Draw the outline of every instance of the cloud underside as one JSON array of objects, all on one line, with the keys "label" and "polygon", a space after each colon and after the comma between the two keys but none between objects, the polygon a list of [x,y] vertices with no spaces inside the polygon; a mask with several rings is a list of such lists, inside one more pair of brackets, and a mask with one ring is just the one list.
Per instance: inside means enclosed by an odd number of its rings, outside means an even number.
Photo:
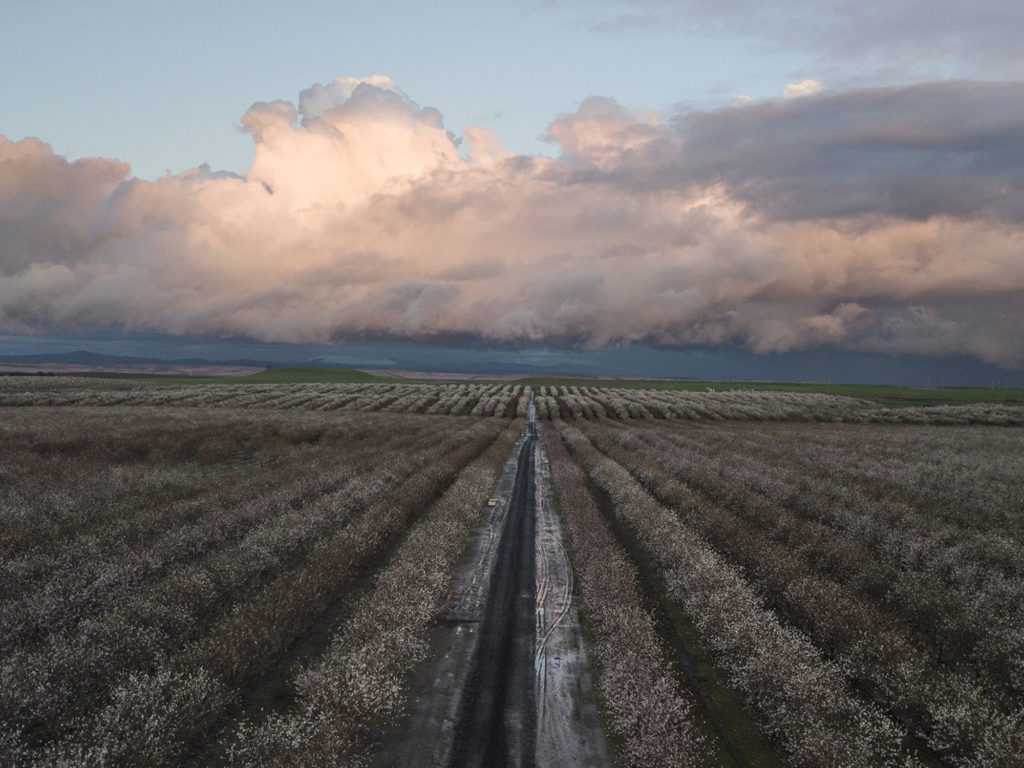
[{"label": "cloud underside", "polygon": [[387,77],[345,78],[304,91],[298,100],[254,104],[241,120],[254,142],[253,167],[243,176],[212,172],[205,166],[154,181],[135,179],[121,161],[91,158],[68,162],[39,140],[0,141],[0,333],[113,326],[135,331],[243,336],[264,340],[310,342],[373,335],[414,338],[460,333],[492,340],[594,345],[638,341],[670,345],[740,344],[761,353],[822,346],[914,354],[966,353],[1008,367],[1024,360],[1024,83],[953,82],[830,93],[807,80],[789,98],[671,116],[666,120],[595,97],[547,126],[558,158],[514,155],[487,128],[469,127],[460,146],[436,110],[418,106]]}]

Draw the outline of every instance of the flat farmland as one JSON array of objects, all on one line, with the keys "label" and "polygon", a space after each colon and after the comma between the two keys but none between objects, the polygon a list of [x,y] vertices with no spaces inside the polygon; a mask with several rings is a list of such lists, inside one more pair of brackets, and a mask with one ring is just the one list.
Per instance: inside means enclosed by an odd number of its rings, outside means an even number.
[{"label": "flat farmland", "polygon": [[27,406],[175,406],[183,408],[221,408],[273,410],[382,412],[505,417],[526,417],[528,402],[534,402],[538,420],[738,420],[761,421],[810,421],[871,423],[1024,425],[1024,407],[1013,401],[985,400],[893,407],[872,399],[822,393],[730,388],[719,390],[709,387],[702,391],[609,386],[543,385],[504,383],[417,384],[316,381],[292,383],[292,377],[281,373],[279,383],[267,383],[262,373],[226,384],[210,378],[184,385],[153,379],[113,379],[60,376],[0,376],[0,407]]},{"label": "flat farmland", "polygon": [[173,385],[127,380],[19,377],[0,382],[0,758],[4,765],[685,766],[1015,766],[1024,748],[1024,413],[1013,405],[976,403],[895,409],[855,398],[794,392],[705,392],[511,384],[318,383]]},{"label": "flat farmland", "polygon": [[[336,629],[366,615],[385,622],[397,603],[380,604],[366,576],[396,565],[394,548],[420,526],[430,526],[445,504],[474,508],[485,498],[518,430],[508,421],[377,414],[338,415],[162,409],[62,409],[6,410],[3,415],[2,511],[2,720],[6,762],[30,764],[178,764],[193,757],[203,764],[242,739],[234,735],[231,720],[260,698],[269,713],[290,703],[293,675],[312,673],[307,665],[331,655],[342,668],[355,655],[364,672],[351,682],[372,686],[373,674],[395,674],[389,665],[406,663],[416,647],[361,649],[362,638],[337,635]],[[331,680],[329,693],[347,699],[353,694],[342,680]],[[349,700],[352,729],[374,713],[353,711]],[[395,580],[412,579],[421,587],[424,574],[394,574]],[[363,703],[367,708],[392,706],[380,697]]]},{"label": "flat farmland", "polygon": [[[689,719],[677,716],[688,703],[684,695],[671,711],[695,746],[691,764],[902,765],[1016,766],[1024,743],[1024,435],[1019,429],[845,424],[614,422],[562,422],[547,433],[551,451],[562,468],[553,475],[572,504],[584,549],[595,548],[593,528],[602,523],[611,534],[594,568],[602,584],[618,558],[636,565],[617,577],[623,592],[637,583],[646,589],[665,641],[691,690]],[[607,653],[616,661],[633,634],[612,626]],[[600,625],[607,585],[587,602]],[[623,712],[625,735],[642,740],[632,723],[636,707]],[[771,755],[747,728],[752,724],[778,753]],[[664,695],[643,702],[651,710],[666,707]],[[651,732],[654,752],[663,735]]]}]

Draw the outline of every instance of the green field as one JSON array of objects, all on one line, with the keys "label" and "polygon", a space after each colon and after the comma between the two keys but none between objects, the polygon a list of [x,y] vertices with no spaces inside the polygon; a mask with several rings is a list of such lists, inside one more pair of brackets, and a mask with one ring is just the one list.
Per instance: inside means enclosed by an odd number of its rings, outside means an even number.
[{"label": "green field", "polygon": [[[836,384],[788,382],[732,381],[608,378],[526,377],[514,380],[477,380],[459,383],[492,384],[521,384],[534,386],[585,386],[665,389],[699,391],[747,390],[830,394],[867,399],[889,407],[981,403],[1024,404],[1024,388],[923,388],[881,385]],[[154,381],[166,384],[245,383],[259,384],[282,383],[378,383],[431,384],[444,383],[440,380],[421,381],[380,376],[355,369],[310,367],[275,367],[252,375],[227,377],[154,377]]]}]

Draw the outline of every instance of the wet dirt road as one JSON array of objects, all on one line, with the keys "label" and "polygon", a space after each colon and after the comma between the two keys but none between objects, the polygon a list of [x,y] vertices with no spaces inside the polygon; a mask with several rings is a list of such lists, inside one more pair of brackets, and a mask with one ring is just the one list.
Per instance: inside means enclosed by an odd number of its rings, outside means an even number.
[{"label": "wet dirt road", "polygon": [[455,573],[449,598],[431,632],[431,651],[410,680],[409,718],[381,736],[381,746],[373,768],[468,768],[474,766],[512,766],[523,768],[609,768],[610,761],[594,693],[594,682],[573,595],[572,567],[563,544],[564,535],[555,504],[549,465],[531,397],[528,423],[506,462],[493,493],[495,506],[482,504],[480,522]]},{"label": "wet dirt road", "polygon": [[448,768],[529,768],[534,765],[534,746],[536,715],[534,692],[535,674],[535,516],[536,512],[534,447],[537,437],[535,424],[531,423],[518,457],[515,481],[501,537],[477,644],[464,685],[454,726]]}]

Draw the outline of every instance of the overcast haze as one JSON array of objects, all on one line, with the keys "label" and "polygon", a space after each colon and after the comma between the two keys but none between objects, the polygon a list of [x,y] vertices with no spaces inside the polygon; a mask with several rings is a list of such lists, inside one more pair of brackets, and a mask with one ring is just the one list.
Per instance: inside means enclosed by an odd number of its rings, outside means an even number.
[{"label": "overcast haze", "polygon": [[165,336],[321,345],[368,338],[585,351],[633,345],[743,353],[754,379],[765,355],[823,355],[842,371],[870,355],[948,363],[950,375],[966,361],[1010,373],[1024,362],[1024,71],[1024,6],[1003,2],[738,2],[527,3],[487,11],[474,4],[441,4],[405,12],[399,5],[249,4],[65,3],[5,3],[0,19],[0,335],[51,339],[113,329],[127,338]]}]

